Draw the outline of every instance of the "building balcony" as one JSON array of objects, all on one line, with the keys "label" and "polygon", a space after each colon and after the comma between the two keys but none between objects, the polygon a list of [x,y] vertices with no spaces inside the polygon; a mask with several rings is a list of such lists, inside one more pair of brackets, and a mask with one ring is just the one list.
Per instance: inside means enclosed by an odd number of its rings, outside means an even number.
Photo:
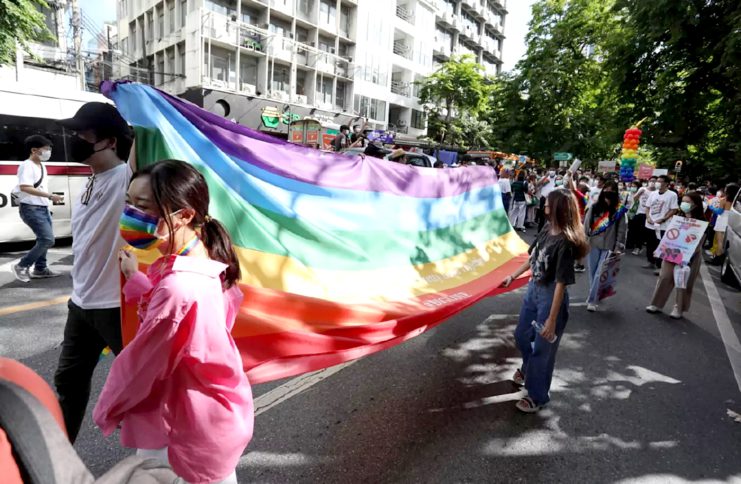
[{"label": "building balcony", "polygon": [[460,36],[463,37],[473,40],[474,40],[476,35],[477,35],[476,30],[471,26],[467,24],[460,30]]},{"label": "building balcony", "polygon": [[269,4],[271,8],[279,11],[286,14],[293,16],[294,0],[269,0]]},{"label": "building balcony", "polygon": [[407,59],[412,60],[412,47],[408,44],[407,44],[405,40],[395,40],[393,46],[393,53]]},{"label": "building balcony", "polygon": [[411,95],[411,87],[410,83],[401,81],[391,81],[391,91],[392,93],[408,97],[412,96]]},{"label": "building balcony", "polygon": [[304,105],[308,104],[308,97],[305,95],[298,95],[298,94],[293,97],[293,102],[300,104],[304,104]]},{"label": "building balcony", "polygon": [[244,82],[241,82],[240,91],[240,92],[249,96],[252,96],[256,95],[256,86],[253,84],[248,83]]},{"label": "building balcony", "polygon": [[413,25],[415,24],[415,20],[413,12],[407,5],[400,4],[396,6],[396,16],[401,19]]},{"label": "building balcony", "polygon": [[450,43],[443,42],[438,40],[433,46],[433,55],[443,56],[448,57],[451,55],[451,50]]},{"label": "building balcony", "polygon": [[276,36],[269,40],[270,43],[268,53],[277,59],[283,60],[291,63],[293,59],[293,48],[295,43],[291,40],[280,36]]}]

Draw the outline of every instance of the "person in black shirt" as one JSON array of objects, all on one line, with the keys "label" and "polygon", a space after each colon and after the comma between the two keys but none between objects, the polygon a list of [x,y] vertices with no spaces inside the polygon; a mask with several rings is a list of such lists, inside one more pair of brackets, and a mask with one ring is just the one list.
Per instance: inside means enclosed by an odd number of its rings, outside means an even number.
[{"label": "person in black shirt", "polygon": [[[515,340],[523,358],[522,367],[515,372],[513,379],[516,384],[524,385],[529,395],[517,402],[516,407],[526,413],[538,412],[549,400],[549,391],[558,347],[568,319],[569,296],[566,287],[575,283],[574,261],[585,256],[589,249],[576,200],[567,189],[555,189],[547,197],[544,207],[546,217],[548,221],[529,249],[530,258],[502,282],[502,286],[507,287],[519,276],[530,268],[531,276],[515,333]],[[535,330],[536,325],[543,328],[539,333]]]},{"label": "person in black shirt", "polygon": [[339,152],[348,147],[349,143],[348,141],[349,127],[345,125],[340,126],[340,131],[332,142],[332,146],[335,152]]}]

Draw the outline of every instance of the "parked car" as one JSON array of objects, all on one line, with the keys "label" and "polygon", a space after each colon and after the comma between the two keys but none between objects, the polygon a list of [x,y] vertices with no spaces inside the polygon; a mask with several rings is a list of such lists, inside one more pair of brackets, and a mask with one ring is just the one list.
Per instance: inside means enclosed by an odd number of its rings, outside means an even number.
[{"label": "parked car", "polygon": [[741,190],[736,196],[729,214],[728,227],[727,225],[725,240],[725,257],[721,267],[721,280],[725,283],[738,288],[741,283]]}]

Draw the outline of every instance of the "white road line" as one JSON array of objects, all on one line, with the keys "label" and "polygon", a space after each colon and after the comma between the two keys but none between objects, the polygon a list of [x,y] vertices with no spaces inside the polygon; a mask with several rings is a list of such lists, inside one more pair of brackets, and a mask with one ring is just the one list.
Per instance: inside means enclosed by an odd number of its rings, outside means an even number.
[{"label": "white road line", "polygon": [[485,324],[492,321],[506,320],[511,319],[515,319],[515,320],[519,318],[519,314],[492,314],[483,321],[482,324]]},{"label": "white road line", "polygon": [[256,398],[254,402],[255,412],[255,416],[259,415],[297,395],[334,374],[351,365],[359,360],[353,360],[348,362],[294,378],[283,384]]},{"label": "white road line", "polygon": [[16,263],[21,260],[19,258],[10,261],[1,265],[0,266],[0,272],[7,272],[11,270],[11,265]]},{"label": "white road line", "polygon": [[740,392],[741,390],[741,343],[735,331],[732,326],[717,288],[708,271],[704,263],[700,268],[700,272],[710,304],[711,309],[727,353]]}]

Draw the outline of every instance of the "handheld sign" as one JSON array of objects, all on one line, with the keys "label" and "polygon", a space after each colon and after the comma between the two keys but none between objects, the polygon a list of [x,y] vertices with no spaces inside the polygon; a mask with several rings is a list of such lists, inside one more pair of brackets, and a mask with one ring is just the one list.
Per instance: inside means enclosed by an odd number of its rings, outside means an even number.
[{"label": "handheld sign", "polygon": [[695,219],[674,216],[669,223],[668,227],[655,252],[654,256],[678,265],[688,265],[708,226],[708,222]]}]

